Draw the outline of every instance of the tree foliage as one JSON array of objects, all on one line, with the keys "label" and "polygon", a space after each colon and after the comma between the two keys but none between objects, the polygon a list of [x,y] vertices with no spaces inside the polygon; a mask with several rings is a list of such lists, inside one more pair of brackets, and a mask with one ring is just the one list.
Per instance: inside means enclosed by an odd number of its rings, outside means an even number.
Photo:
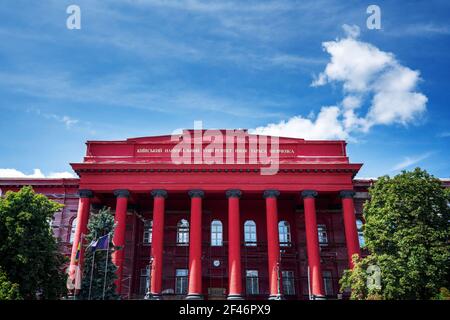
[{"label": "tree foliage", "polygon": [[[369,190],[371,200],[365,203],[364,210],[364,236],[369,255],[362,259],[355,259],[355,269],[346,271],[341,280],[342,288],[351,288],[351,299],[431,299],[437,295],[441,287],[448,287],[450,276],[449,271],[450,253],[448,244],[450,233],[449,227],[450,209],[448,204],[450,199],[448,190],[444,190],[440,181],[418,168],[411,172],[404,172],[392,178],[385,176],[380,178]],[[370,288],[366,285],[368,277],[367,269],[371,264],[379,267],[381,271],[381,288]]]},{"label": "tree foliage", "polygon": [[[115,300],[120,298],[116,291],[116,286],[114,282],[117,278],[116,272],[117,268],[112,262],[112,255],[117,248],[113,245],[112,241],[115,227],[114,222],[114,217],[109,208],[104,208],[97,213],[91,215],[88,225],[89,234],[86,237],[86,242],[88,243],[105,235],[110,233],[109,250],[96,250],[94,253],[89,247],[85,252],[82,283],[79,298],[85,300],[89,299],[94,300]],[[107,264],[105,259],[108,259]],[[106,281],[105,279],[106,272]]]},{"label": "tree foliage", "polygon": [[450,290],[446,288],[440,288],[439,293],[436,295],[435,300],[450,300]]},{"label": "tree foliage", "polygon": [[19,291],[19,286],[17,283],[13,283],[8,279],[7,274],[3,271],[1,267],[0,268],[0,300],[21,300],[21,297]]},{"label": "tree foliage", "polygon": [[19,192],[7,192],[5,196],[0,199],[0,264],[8,281],[18,285],[19,295],[25,299],[56,299],[65,293],[66,276],[62,269],[66,259],[58,252],[58,244],[53,234],[50,224],[54,214],[61,209],[62,205],[50,200],[43,195],[36,194],[31,187],[23,187]]}]

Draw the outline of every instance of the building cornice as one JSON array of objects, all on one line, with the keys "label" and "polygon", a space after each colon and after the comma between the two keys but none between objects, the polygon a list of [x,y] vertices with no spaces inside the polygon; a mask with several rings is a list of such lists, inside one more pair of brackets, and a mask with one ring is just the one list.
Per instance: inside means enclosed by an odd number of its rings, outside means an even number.
[{"label": "building cornice", "polygon": [[[245,164],[241,165],[177,165],[125,163],[116,164],[94,163],[72,163],[73,170],[79,175],[93,173],[108,173],[112,174],[119,173],[161,173],[208,173],[231,174],[236,173],[243,174],[261,174],[261,170],[265,167]],[[363,164],[293,164],[295,165],[280,165],[277,174],[318,174],[323,173],[350,174],[354,177]]]}]

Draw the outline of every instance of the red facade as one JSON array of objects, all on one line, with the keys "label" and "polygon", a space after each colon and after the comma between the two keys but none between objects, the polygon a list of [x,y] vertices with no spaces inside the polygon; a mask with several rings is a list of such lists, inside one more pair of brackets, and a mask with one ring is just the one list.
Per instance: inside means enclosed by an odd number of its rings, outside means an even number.
[{"label": "red facade", "polygon": [[66,255],[70,255],[72,245],[70,242],[70,235],[73,223],[76,218],[79,202],[79,197],[78,193],[79,187],[79,179],[44,179],[2,178],[0,176],[0,196],[8,191],[18,191],[24,186],[32,186],[35,191],[45,195],[50,199],[64,205],[63,209],[54,215],[52,225],[55,237],[57,238],[60,244],[60,251]]},{"label": "red facade", "polygon": [[[124,298],[139,299],[149,292],[150,298],[175,299],[185,298],[224,299],[252,299],[283,298],[287,299],[336,298],[339,290],[338,280],[344,270],[350,267],[348,256],[360,253],[356,220],[360,217],[370,181],[352,180],[362,165],[349,163],[344,141],[308,141],[301,139],[279,138],[279,171],[275,174],[261,175],[262,164],[249,162],[252,148],[249,139],[262,137],[247,135],[242,146],[236,147],[243,155],[239,164],[234,153],[234,163],[195,163],[193,154],[191,164],[174,164],[170,154],[180,140],[165,136],[130,139],[123,141],[88,141],[84,162],[71,164],[80,179],[0,180],[1,190],[17,190],[20,186],[32,184],[36,191],[67,205],[54,219],[55,235],[60,239],[63,251],[68,255],[86,231],[86,225],[89,214],[104,206],[111,207],[117,221],[114,243],[125,248],[114,257],[114,263],[119,266],[119,291]],[[200,142],[200,149],[204,151],[210,141]],[[71,224],[79,209],[76,228]],[[72,251],[71,271],[76,267]],[[152,221],[151,242],[149,229]],[[186,130],[183,134],[196,133]]]}]

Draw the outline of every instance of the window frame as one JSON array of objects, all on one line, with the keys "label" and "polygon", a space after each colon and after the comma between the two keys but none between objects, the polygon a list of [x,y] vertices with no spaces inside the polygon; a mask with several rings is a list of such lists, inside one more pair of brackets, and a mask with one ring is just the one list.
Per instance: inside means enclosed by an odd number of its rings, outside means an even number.
[{"label": "window frame", "polygon": [[[326,224],[318,224],[317,226],[318,238],[319,242],[319,246],[328,246],[329,242],[327,228]],[[324,239],[325,239],[325,241],[321,241]]]},{"label": "window frame", "polygon": [[[143,244],[147,245],[151,245],[152,243],[153,224],[153,220],[151,219],[144,221],[143,241]],[[146,242],[146,238],[148,238],[147,240]],[[147,224],[148,222],[148,226]]]},{"label": "window frame", "polygon": [[334,294],[334,293],[333,274],[331,270],[323,270],[322,273],[323,282],[324,290],[324,294],[327,296],[333,296]]},{"label": "window frame", "polygon": [[[290,224],[287,220],[282,220],[278,223],[279,243],[280,247],[290,247],[292,244],[292,240]],[[281,232],[281,230],[285,230],[287,232]],[[280,224],[285,223],[284,227]],[[288,240],[286,241],[281,241],[283,240]]]},{"label": "window frame", "polygon": [[[295,281],[295,272],[292,270],[284,270],[282,271],[281,272],[282,280],[282,284],[283,294],[288,295],[294,295],[296,294]],[[286,290],[286,280],[284,279],[289,279],[289,285],[292,290],[290,291],[292,292],[287,292],[290,290]],[[288,276],[286,276],[286,274],[291,274]]]},{"label": "window frame", "polygon": [[179,220],[177,224],[177,232],[176,245],[179,246],[188,246],[189,244],[190,230],[189,220],[182,218],[184,219]]},{"label": "window frame", "polygon": [[[258,295],[260,294],[259,283],[259,271],[254,269],[250,269],[246,270],[246,295]],[[249,275],[249,273],[257,274],[256,275]],[[248,289],[251,288],[251,290]]]},{"label": "window frame", "polygon": [[[175,268],[175,291],[174,289],[175,294],[180,295],[186,295],[188,291],[188,269],[181,268],[177,268],[176,270]],[[178,274],[181,273],[182,271],[182,274]]]},{"label": "window frame", "polygon": [[[147,264],[146,268],[141,268],[140,271],[140,279],[139,286],[140,294],[142,295],[146,295],[150,288],[150,268]],[[143,281],[145,281],[145,286],[143,286]]]},{"label": "window frame", "polygon": [[78,221],[76,215],[71,221],[70,225],[69,242],[71,244],[73,244],[73,242],[75,239],[76,230]]},{"label": "window frame", "polygon": [[252,247],[257,246],[257,226],[255,221],[253,220],[246,220],[244,223],[244,242],[245,246],[250,247]]},{"label": "window frame", "polygon": [[362,219],[358,218],[357,220],[356,218],[357,235],[358,233],[358,240],[360,248],[364,247],[365,245],[365,240],[363,230],[364,223],[363,223]]},{"label": "window frame", "polygon": [[211,221],[210,239],[210,243],[211,247],[219,247],[223,246],[223,225],[222,223],[219,219],[215,219]]}]

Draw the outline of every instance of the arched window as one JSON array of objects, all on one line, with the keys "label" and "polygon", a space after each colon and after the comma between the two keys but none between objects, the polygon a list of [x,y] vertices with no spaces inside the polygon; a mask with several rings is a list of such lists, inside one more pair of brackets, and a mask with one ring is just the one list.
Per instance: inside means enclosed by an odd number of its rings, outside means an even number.
[{"label": "arched window", "polygon": [[291,238],[290,227],[289,222],[285,221],[280,221],[278,225],[279,236],[279,240],[280,246],[290,246],[291,242]]},{"label": "arched window", "polygon": [[247,220],[244,224],[244,237],[245,245],[248,246],[255,246],[257,245],[256,224],[253,220]]},{"label": "arched window", "polygon": [[77,218],[75,217],[72,221],[71,226],[69,242],[72,243],[73,243],[75,236],[76,229],[77,225]]},{"label": "arched window", "polygon": [[143,242],[145,244],[151,244],[152,242],[152,231],[153,221],[151,220],[146,220],[144,223]]},{"label": "arched window", "polygon": [[189,222],[185,219],[183,219],[179,221],[177,225],[177,245],[188,245],[189,243]]},{"label": "arched window", "polygon": [[365,245],[365,241],[363,233],[363,223],[361,219],[357,219],[356,222],[357,230],[358,234],[358,238],[360,247],[364,247]]},{"label": "arched window", "polygon": [[220,220],[213,220],[211,224],[211,246],[222,246],[223,244],[223,231],[222,224]]}]

